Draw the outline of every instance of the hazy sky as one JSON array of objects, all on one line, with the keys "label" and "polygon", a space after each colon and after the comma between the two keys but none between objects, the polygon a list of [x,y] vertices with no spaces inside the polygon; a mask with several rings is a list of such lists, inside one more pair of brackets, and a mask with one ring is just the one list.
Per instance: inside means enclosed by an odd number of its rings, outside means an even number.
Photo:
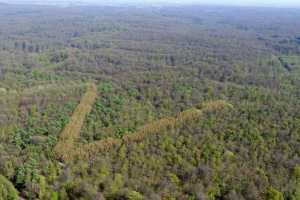
[{"label": "hazy sky", "polygon": [[284,6],[292,7],[296,6],[299,7],[300,5],[300,0],[0,0],[0,2],[13,2],[26,3],[30,2],[49,3],[73,2],[90,3],[94,3],[98,4],[105,3],[140,3],[138,4],[145,3],[167,3],[188,4],[194,3],[201,4],[226,5],[240,5],[261,6]]},{"label": "hazy sky", "polygon": [[[247,5],[288,5],[300,5],[300,0],[210,0],[198,0],[198,2],[202,2],[213,3],[213,2],[218,4],[230,4]],[[197,2],[197,0],[195,0],[193,1]]]},{"label": "hazy sky", "polygon": [[[296,4],[300,5],[300,0],[172,0],[174,1],[170,0],[127,0],[128,1],[132,1],[132,2],[136,1],[141,2],[145,1],[152,2],[169,2],[188,3],[195,3],[214,4],[230,4],[249,5],[298,5]],[[89,0],[85,0],[87,1]],[[97,0],[93,0],[95,1]]]},{"label": "hazy sky", "polygon": [[[254,5],[261,6],[300,6],[300,0],[128,0],[127,1],[136,2],[162,2],[160,3],[166,2],[170,3],[174,2],[181,3],[186,3],[184,4],[191,3],[209,4],[220,5],[249,5],[256,6]],[[120,0],[122,1],[126,1],[126,0]],[[98,0],[94,0],[92,1],[96,1]],[[89,0],[84,0],[87,1]]]}]

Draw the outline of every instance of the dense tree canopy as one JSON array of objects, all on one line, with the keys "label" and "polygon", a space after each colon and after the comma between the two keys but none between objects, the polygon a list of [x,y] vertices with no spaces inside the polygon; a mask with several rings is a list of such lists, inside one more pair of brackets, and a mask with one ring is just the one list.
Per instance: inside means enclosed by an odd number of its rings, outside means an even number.
[{"label": "dense tree canopy", "polygon": [[0,200],[30,199],[49,200],[98,200],[102,199],[155,200],[260,200],[300,200],[300,11],[295,9],[255,8],[187,6],[183,7],[140,8],[134,7],[68,7],[0,5]]}]

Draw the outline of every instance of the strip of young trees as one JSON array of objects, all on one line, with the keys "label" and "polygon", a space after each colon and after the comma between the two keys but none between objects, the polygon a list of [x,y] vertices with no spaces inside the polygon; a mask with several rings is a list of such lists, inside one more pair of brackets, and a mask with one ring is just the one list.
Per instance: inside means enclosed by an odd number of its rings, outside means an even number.
[{"label": "strip of young trees", "polygon": [[[89,161],[94,159],[99,153],[108,151],[114,147],[119,147],[123,144],[128,144],[134,142],[140,142],[148,136],[157,134],[158,135],[167,131],[171,133],[175,129],[184,124],[188,124],[195,120],[200,118],[203,113],[212,112],[226,108],[233,108],[232,104],[222,100],[215,101],[207,102],[202,104],[196,108],[191,108],[178,114],[174,117],[166,117],[148,124],[140,128],[137,132],[133,133],[124,134],[123,138],[120,139],[116,138],[109,138],[76,147],[70,147],[70,143],[68,147],[67,155],[62,158],[66,161],[71,161],[75,159],[85,160]],[[71,144],[74,145],[74,143]]]},{"label": "strip of young trees", "polygon": [[91,83],[90,82],[87,86],[87,90],[83,97],[82,98],[79,105],[78,105],[74,111],[73,115],[71,117],[69,122],[65,127],[60,136],[59,140],[54,149],[55,154],[58,159],[66,161],[70,159],[70,152],[72,152],[75,147],[76,142],[80,137],[80,132],[84,122],[86,116],[91,110],[97,94],[97,89],[95,84]]}]

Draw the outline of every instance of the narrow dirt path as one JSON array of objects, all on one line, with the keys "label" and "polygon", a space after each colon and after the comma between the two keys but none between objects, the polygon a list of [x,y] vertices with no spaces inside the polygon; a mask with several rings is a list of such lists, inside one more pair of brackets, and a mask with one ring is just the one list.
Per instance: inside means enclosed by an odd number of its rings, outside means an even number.
[{"label": "narrow dirt path", "polygon": [[80,102],[74,111],[72,115],[68,124],[66,125],[61,134],[58,142],[54,148],[54,153],[57,159],[61,160],[62,161],[67,161],[73,158],[71,158],[72,153],[76,147],[75,145],[76,141],[80,138],[80,132],[85,120],[86,115],[90,112],[95,101],[97,94],[97,89],[95,84],[90,82],[87,86],[87,90]]}]

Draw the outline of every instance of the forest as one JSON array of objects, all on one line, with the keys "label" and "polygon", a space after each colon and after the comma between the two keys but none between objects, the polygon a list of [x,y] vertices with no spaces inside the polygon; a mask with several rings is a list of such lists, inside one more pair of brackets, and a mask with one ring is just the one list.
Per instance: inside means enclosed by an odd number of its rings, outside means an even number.
[{"label": "forest", "polygon": [[67,7],[0,4],[0,200],[203,200],[300,200],[300,9],[281,8],[203,6],[170,6],[158,7],[110,6],[71,6]]}]

